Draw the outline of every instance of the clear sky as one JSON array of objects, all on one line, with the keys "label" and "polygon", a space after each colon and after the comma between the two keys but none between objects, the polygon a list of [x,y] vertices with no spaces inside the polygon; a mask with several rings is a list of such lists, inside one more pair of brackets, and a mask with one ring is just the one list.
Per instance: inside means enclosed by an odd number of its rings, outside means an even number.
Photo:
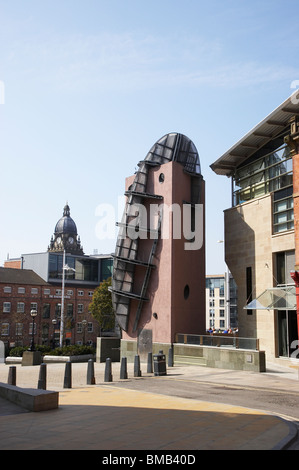
[{"label": "clear sky", "polygon": [[117,213],[118,199],[124,192],[124,178],[134,173],[137,164],[160,137],[170,132],[184,133],[195,143],[200,156],[202,171],[206,184],[206,239],[207,275],[224,272],[223,245],[216,242],[223,239],[223,211],[231,205],[230,179],[214,174],[209,166],[229,148],[290,95],[292,82],[299,79],[298,0],[264,0],[150,0],[13,0],[0,0],[0,146],[1,166],[0,195],[0,266],[7,256],[18,257],[23,253],[46,251],[57,220],[61,217],[64,206],[67,200],[86,254],[114,252],[115,240],[99,240],[96,229],[100,219],[98,208],[102,203],[112,205]]}]

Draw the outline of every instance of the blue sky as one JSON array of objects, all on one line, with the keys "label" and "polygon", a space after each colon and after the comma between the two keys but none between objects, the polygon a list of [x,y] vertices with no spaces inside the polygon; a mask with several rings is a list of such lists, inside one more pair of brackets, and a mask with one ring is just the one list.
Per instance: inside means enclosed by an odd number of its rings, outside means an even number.
[{"label": "blue sky", "polygon": [[96,230],[99,219],[97,208],[102,204],[112,204],[117,212],[119,196],[123,194],[125,177],[133,174],[137,163],[144,158],[151,146],[167,132],[181,132],[193,140],[199,152],[203,176],[206,182],[206,202],[207,274],[224,272],[223,246],[216,241],[223,239],[223,211],[231,205],[230,179],[213,174],[209,166],[237,141],[290,95],[292,82],[299,79],[298,1],[252,0],[203,1],[199,0],[59,0],[15,0],[11,2],[0,0],[0,81],[5,99],[0,105],[0,145],[1,167],[0,202],[0,266],[7,256],[18,257],[22,253],[46,251],[56,223],[62,214],[64,203],[68,201],[86,254],[114,252],[115,240],[99,240]]}]

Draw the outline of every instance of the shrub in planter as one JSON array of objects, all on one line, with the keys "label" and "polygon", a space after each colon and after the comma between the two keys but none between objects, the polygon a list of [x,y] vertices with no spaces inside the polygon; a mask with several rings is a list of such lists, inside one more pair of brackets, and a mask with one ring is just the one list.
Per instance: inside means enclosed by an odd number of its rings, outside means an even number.
[{"label": "shrub in planter", "polygon": [[68,345],[70,346],[59,347],[52,350],[48,353],[48,355],[59,356],[75,356],[82,355],[95,354],[95,348],[88,346],[72,345]]}]

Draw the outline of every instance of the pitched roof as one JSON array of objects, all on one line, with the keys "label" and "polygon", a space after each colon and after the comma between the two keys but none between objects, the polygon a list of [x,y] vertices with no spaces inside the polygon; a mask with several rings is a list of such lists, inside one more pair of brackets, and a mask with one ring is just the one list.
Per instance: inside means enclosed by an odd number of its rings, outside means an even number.
[{"label": "pitched roof", "polygon": [[0,283],[13,284],[17,284],[40,285],[46,285],[49,284],[32,270],[20,269],[8,268],[0,267]]}]

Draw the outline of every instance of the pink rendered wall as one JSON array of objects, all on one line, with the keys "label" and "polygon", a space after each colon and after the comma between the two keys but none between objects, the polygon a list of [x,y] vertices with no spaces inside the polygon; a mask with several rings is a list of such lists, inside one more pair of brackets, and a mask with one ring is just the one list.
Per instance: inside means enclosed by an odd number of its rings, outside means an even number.
[{"label": "pink rendered wall", "polygon": [[[170,237],[163,239],[159,239],[156,254],[153,262],[157,267],[152,272],[147,291],[150,301],[144,303],[138,329],[152,329],[152,341],[159,343],[174,343],[176,333],[203,334],[205,329],[205,249],[204,242],[201,250],[185,251],[185,238],[172,240],[172,229],[170,225]],[[182,205],[183,201],[190,201],[191,195],[190,175],[184,173],[182,165],[176,162],[170,162],[159,167],[151,169],[148,178],[147,192],[162,195],[164,204],[168,207],[175,203]],[[123,332],[123,339],[137,339],[137,332],[132,332],[137,303],[134,299],[131,303],[129,326],[127,333]],[[152,245],[152,240],[139,240],[139,250],[138,259],[147,261],[149,252]],[[137,293],[141,287],[145,270],[137,266],[134,280],[135,286],[134,291]],[[149,215],[149,204],[160,204],[162,201],[146,200],[145,206]],[[184,299],[184,288],[188,284],[190,293],[188,299]],[[126,179],[126,189],[132,183],[134,176]],[[202,202],[204,205],[204,182],[202,182]],[[159,182],[159,176],[162,172],[164,176],[164,183]],[[158,315],[157,319],[153,317],[154,312]]]}]

